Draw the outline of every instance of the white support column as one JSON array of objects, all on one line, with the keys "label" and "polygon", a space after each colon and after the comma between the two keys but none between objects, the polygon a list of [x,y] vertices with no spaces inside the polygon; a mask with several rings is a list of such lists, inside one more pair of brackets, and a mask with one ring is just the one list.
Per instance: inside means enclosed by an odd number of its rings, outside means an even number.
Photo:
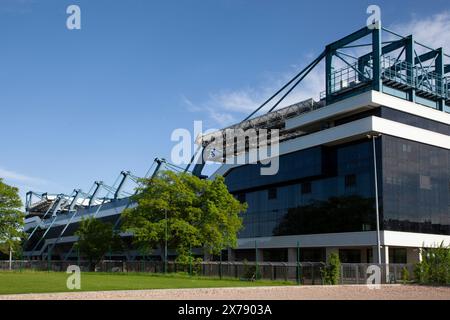
[{"label": "white support column", "polygon": [[389,247],[387,246],[383,246],[381,249],[381,262],[385,264],[389,264]]},{"label": "white support column", "polygon": [[382,246],[381,251],[381,263],[384,264],[385,272],[385,281],[386,283],[390,283],[390,279],[389,260],[389,247],[387,246]]},{"label": "white support column", "polygon": [[[389,283],[389,247],[387,246],[382,246],[381,249],[381,261],[382,265],[380,266],[382,269],[382,277],[385,276],[384,279],[381,280],[385,282],[385,283]],[[374,265],[375,264],[376,264],[378,260],[377,251],[377,246],[373,246],[372,248]]]},{"label": "white support column", "polygon": [[12,268],[12,253],[13,251],[11,245],[9,248],[9,269],[11,272]]}]

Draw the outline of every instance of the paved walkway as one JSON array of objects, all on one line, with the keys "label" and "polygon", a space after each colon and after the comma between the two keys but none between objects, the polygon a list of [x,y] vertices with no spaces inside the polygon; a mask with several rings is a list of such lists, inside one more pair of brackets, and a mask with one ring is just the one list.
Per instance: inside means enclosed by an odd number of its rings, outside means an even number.
[{"label": "paved walkway", "polygon": [[323,299],[340,300],[352,300],[356,299],[365,300],[398,300],[402,299],[411,300],[431,299],[436,300],[450,300],[450,287],[407,286],[397,285],[384,285],[379,289],[370,289],[365,286],[360,286],[351,285],[347,286],[297,286],[275,287],[229,288],[189,289],[169,289],[89,292],[81,292],[38,294],[0,295],[0,300],[8,299],[21,300],[25,299],[30,300],[101,300],[114,299],[137,300],[152,300],[156,299],[163,300],[183,300],[198,299],[203,300],[207,299],[212,300],[319,300]]}]

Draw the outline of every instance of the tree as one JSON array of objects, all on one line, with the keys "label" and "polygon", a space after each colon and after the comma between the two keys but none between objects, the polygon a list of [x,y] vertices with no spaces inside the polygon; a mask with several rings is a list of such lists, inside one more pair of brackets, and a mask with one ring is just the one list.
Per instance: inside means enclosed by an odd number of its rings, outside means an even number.
[{"label": "tree", "polygon": [[186,262],[190,260],[190,248],[203,248],[204,252],[210,254],[219,254],[223,248],[235,247],[237,243],[237,233],[242,227],[242,220],[239,214],[246,211],[247,205],[241,203],[230,194],[224,182],[224,178],[219,176],[212,180],[203,180],[190,174],[165,171],[152,179],[142,180],[143,185],[133,199],[139,204],[135,207],[125,210],[122,214],[124,231],[133,232],[135,245],[152,249],[159,247],[161,251],[161,258],[165,257],[166,229],[168,247],[177,251],[177,261]]},{"label": "tree", "polygon": [[1,251],[7,254],[12,250],[14,252],[18,252],[20,248],[20,238],[23,237],[23,233],[22,229],[24,225],[24,213],[20,210],[22,206],[22,202],[19,196],[17,188],[5,184],[0,177],[0,251]]},{"label": "tree", "polygon": [[90,270],[94,271],[96,266],[107,252],[113,250],[119,250],[121,247],[121,238],[117,231],[114,230],[114,226],[110,223],[105,223],[98,219],[91,217],[81,221],[79,229],[75,233],[79,238],[76,244],[77,249],[88,259]]}]

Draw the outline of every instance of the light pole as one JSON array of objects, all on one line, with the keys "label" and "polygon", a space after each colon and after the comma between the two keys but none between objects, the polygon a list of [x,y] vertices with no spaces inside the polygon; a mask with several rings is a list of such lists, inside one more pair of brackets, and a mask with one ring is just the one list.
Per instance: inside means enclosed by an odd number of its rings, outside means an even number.
[{"label": "light pole", "polygon": [[11,272],[12,268],[12,255],[13,251],[11,243],[9,246],[9,269]]},{"label": "light pole", "polygon": [[376,145],[375,140],[382,135],[380,134],[371,134],[366,136],[370,139],[372,139],[373,153],[374,178],[375,199],[376,217],[376,224],[377,246],[377,259],[378,264],[381,264],[381,255],[380,232],[380,225],[379,210],[378,187],[378,181],[377,166]]}]

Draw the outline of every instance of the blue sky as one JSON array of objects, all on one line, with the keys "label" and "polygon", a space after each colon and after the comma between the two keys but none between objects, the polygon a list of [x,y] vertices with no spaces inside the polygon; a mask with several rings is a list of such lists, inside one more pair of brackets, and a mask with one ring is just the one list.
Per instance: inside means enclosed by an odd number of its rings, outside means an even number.
[{"label": "blue sky", "polygon": [[[216,128],[243,118],[281,84],[321,51],[326,44],[350,33],[363,26],[367,18],[366,9],[369,4],[377,4],[381,7],[383,24],[403,33],[415,33],[422,41],[436,46],[443,45],[450,49],[450,11],[447,0],[419,1],[250,1],[230,0],[226,1],[70,0],[0,0],[0,175],[8,183],[18,186],[23,194],[28,190],[70,193],[75,186],[88,190],[94,180],[103,180],[111,185],[120,170],[126,169],[143,176],[155,157],[169,157],[173,143],[169,138],[175,128],[192,129],[194,120],[204,120],[205,128]],[[320,94],[323,76],[318,71],[290,101]],[[66,27],[66,7],[71,4],[79,5],[82,12],[82,29],[69,31]]]}]

